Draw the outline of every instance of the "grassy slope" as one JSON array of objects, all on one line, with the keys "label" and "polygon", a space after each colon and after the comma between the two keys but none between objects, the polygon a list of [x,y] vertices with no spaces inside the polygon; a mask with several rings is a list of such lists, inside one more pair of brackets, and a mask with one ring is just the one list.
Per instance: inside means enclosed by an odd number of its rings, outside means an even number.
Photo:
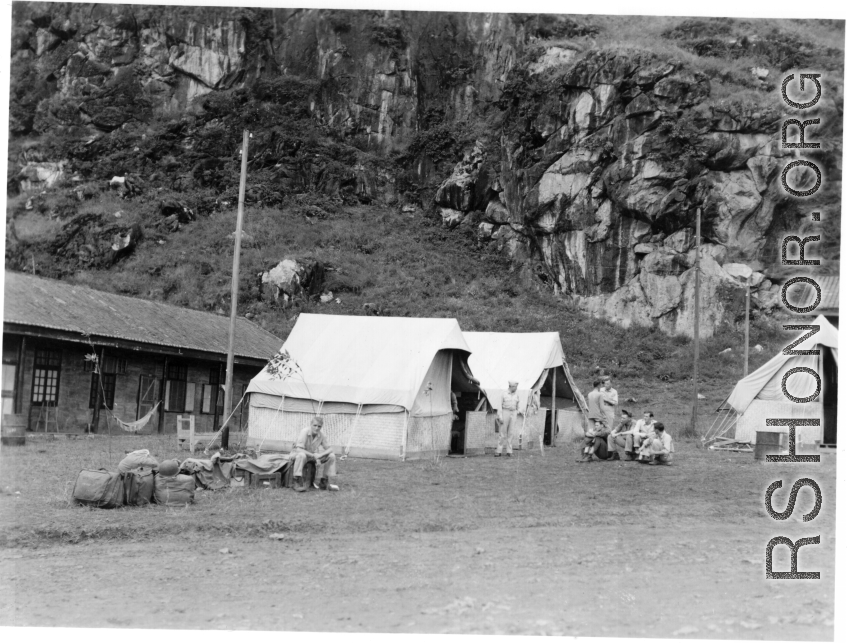
[{"label": "grassy slope", "polygon": [[[320,221],[283,210],[255,209],[247,210],[245,230],[256,240],[242,252],[239,312],[256,314],[256,321],[283,338],[291,330],[299,312],[334,314],[362,314],[364,303],[376,303],[387,315],[423,317],[456,317],[464,331],[559,331],[571,367],[580,387],[587,393],[593,367],[600,366],[613,371],[622,401],[632,397],[638,402],[623,404],[633,410],[652,408],[675,432],[690,414],[692,343],[684,338],[671,338],[646,328],[624,329],[584,316],[549,291],[522,287],[510,272],[508,262],[495,249],[477,245],[472,229],[448,231],[419,212],[412,216],[387,208],[362,206],[342,209]],[[231,234],[235,217],[231,211],[198,220],[169,237],[163,246],[152,240],[144,241],[134,255],[110,270],[81,272],[74,277],[75,282],[136,296],[164,298],[175,304],[228,312],[228,295],[232,256]],[[342,303],[297,302],[288,306],[260,302],[258,273],[287,256],[299,258],[314,257],[341,271],[328,273],[328,286]],[[701,345],[701,390],[707,397],[700,421],[701,432],[711,421],[710,413],[742,375],[743,330],[728,327]],[[751,355],[751,370],[767,360],[787,343],[771,322],[756,322],[751,329],[751,345],[763,344],[764,352]],[[133,203],[125,202],[122,209],[131,220]],[[730,356],[718,356],[719,350],[734,348]]]}]

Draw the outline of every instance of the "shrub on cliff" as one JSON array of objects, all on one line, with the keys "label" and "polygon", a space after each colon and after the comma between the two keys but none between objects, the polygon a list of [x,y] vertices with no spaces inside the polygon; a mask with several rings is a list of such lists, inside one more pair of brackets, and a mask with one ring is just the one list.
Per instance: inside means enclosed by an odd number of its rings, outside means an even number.
[{"label": "shrub on cliff", "polygon": [[377,15],[370,27],[370,40],[377,45],[399,52],[405,49],[408,43],[401,21],[396,18],[387,18]]},{"label": "shrub on cliff", "polygon": [[441,123],[428,129],[418,132],[412,140],[407,149],[406,156],[411,159],[418,158],[424,154],[435,163],[446,160],[451,160],[461,153],[461,146],[457,138],[457,125],[450,123]]},{"label": "shrub on cliff", "polygon": [[600,31],[599,27],[590,24],[585,21],[580,21],[568,16],[549,14],[538,14],[528,26],[527,33],[540,39],[589,37],[597,35]]},{"label": "shrub on cliff", "polygon": [[774,26],[757,34],[755,29],[765,27],[746,21],[740,21],[724,18],[686,20],[663,32],[662,37],[678,42],[681,47],[700,56],[731,59],[749,58],[766,67],[775,67],[782,71],[802,68],[817,67],[823,70],[839,69],[843,63],[843,51]]}]

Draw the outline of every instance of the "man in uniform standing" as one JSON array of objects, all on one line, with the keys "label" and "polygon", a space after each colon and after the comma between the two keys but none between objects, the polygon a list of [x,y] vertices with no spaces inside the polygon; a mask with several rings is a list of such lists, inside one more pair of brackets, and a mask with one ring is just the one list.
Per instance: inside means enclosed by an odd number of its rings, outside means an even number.
[{"label": "man in uniform standing", "polygon": [[618,392],[612,386],[610,376],[604,376],[601,388],[602,400],[602,411],[605,417],[606,423],[606,427],[609,431],[615,426],[614,421],[615,420],[616,408],[618,404]]},{"label": "man in uniform standing", "polygon": [[510,381],[508,390],[503,396],[501,405],[500,418],[501,424],[498,439],[498,444],[495,453],[495,457],[500,457],[502,453],[504,439],[506,443],[506,455],[511,458],[512,452],[512,431],[517,425],[517,420],[519,405],[519,397],[517,391],[518,381]]}]

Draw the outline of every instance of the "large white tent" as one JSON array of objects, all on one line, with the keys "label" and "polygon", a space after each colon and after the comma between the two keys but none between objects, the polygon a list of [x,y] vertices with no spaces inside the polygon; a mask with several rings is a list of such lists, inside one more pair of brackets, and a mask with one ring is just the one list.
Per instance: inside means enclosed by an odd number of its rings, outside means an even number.
[{"label": "large white tent", "polygon": [[[464,336],[471,350],[469,361],[470,368],[478,379],[492,408],[499,411],[510,380],[517,381],[521,411],[526,410],[530,395],[537,395],[542,412],[539,418],[526,417],[534,432],[543,431],[546,418],[544,410],[556,410],[556,425],[561,433],[568,435],[583,435],[583,413],[587,411],[585,400],[574,382],[565,358],[559,334],[555,332],[522,333],[466,332]],[[531,434],[522,419],[521,424],[525,434]],[[556,435],[555,430],[549,438],[555,445]]]},{"label": "large white tent", "polygon": [[[818,355],[785,355],[783,350],[759,368],[738,382],[729,396],[718,410],[723,414],[705,437],[708,442],[729,435],[734,425],[734,441],[742,443],[755,444],[757,431],[788,433],[788,427],[768,427],[765,422],[769,418],[821,418],[821,427],[797,427],[796,437],[798,442],[808,443],[823,440],[824,419],[834,402],[831,396],[836,395],[833,384],[837,383],[838,345],[838,330],[821,314],[810,324],[820,326],[819,331],[792,349],[796,351],[817,350]],[[782,390],[783,379],[790,370],[807,367],[819,375],[822,385],[822,392],[814,400],[803,403],[793,402],[785,396]],[[817,386],[815,378],[806,371],[791,373],[786,384],[788,390],[795,398],[804,398],[813,395]]]},{"label": "large white tent", "polygon": [[324,432],[332,445],[352,456],[387,458],[415,458],[434,452],[446,453],[449,448],[452,419],[450,390],[479,392],[467,364],[469,348],[455,319],[429,319],[301,314],[282,348],[292,358],[293,372],[280,378],[267,367],[250,382],[247,391],[250,395],[248,433],[248,443],[266,450],[290,450],[298,433],[317,413],[324,417]]}]

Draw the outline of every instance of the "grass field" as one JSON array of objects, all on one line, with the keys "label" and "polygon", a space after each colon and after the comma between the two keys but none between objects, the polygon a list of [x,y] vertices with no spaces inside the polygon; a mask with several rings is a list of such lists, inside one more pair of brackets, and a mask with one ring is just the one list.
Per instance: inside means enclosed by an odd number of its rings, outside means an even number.
[{"label": "grass field", "polygon": [[[823,639],[832,638],[835,481],[834,455],[819,465],[764,465],[746,454],[712,452],[679,441],[674,467],[648,467],[632,463],[575,464],[576,444],[517,454],[512,458],[445,458],[440,463],[349,460],[340,463],[341,493],[238,489],[197,493],[196,503],[186,508],[149,507],[96,510],[72,505],[69,494],[79,469],[115,466],[126,450],[147,447],[158,457],[179,456],[172,436],[108,438],[99,436],[74,440],[29,441],[25,447],[3,449],[0,458],[2,536],[5,547],[0,552],[3,602],[2,624],[484,633],[539,633],[738,638]],[[822,581],[780,585],[764,581],[764,548],[773,535],[803,536],[820,532],[822,545],[801,550],[800,569],[822,569]],[[783,478],[787,486],[800,475],[812,475],[825,494],[821,514],[810,526],[799,518],[811,505],[807,490],[801,491],[795,516],[778,526],[766,515],[763,492],[774,479]],[[212,587],[203,610],[179,610],[180,585],[163,585],[162,580],[195,574],[202,587]],[[148,569],[119,597],[101,587],[123,564]],[[646,595],[660,597],[669,607],[658,620],[639,618]],[[585,611],[599,597],[611,610],[603,621],[585,620]],[[787,551],[775,551],[775,569],[788,567]],[[133,600],[134,611],[125,618],[116,615],[127,600]],[[218,620],[209,617],[222,611],[238,615]],[[773,601],[776,596],[798,599],[793,603]],[[270,540],[270,533],[283,533],[284,540]],[[334,600],[317,604],[314,599],[326,595]],[[786,502],[777,494],[777,509]],[[89,582],[80,583],[80,568]]]}]

